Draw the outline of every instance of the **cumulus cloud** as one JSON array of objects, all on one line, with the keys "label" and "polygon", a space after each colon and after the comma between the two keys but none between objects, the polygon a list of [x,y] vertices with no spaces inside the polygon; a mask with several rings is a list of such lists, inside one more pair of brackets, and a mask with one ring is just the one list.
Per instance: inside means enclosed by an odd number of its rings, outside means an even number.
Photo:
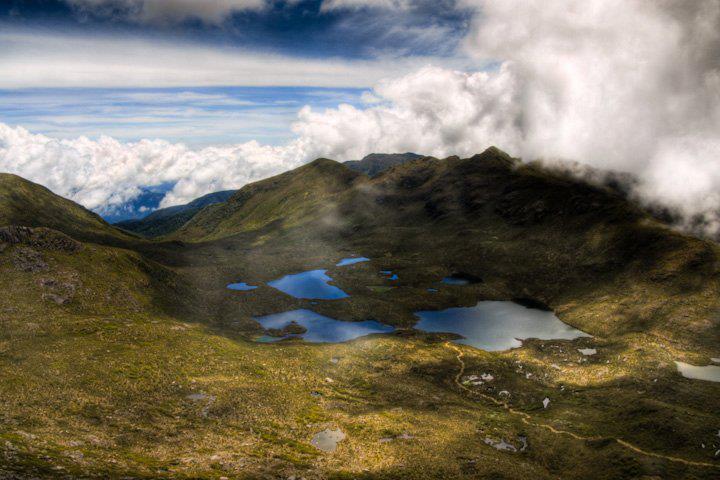
[{"label": "cumulus cloud", "polygon": [[382,81],[374,88],[372,96],[365,96],[373,104],[363,109],[347,105],[318,112],[306,107],[299,112],[299,120],[294,126],[294,131],[317,151],[321,151],[332,158],[345,159],[359,158],[371,152],[393,152],[416,151],[435,156],[460,155],[471,155],[492,143],[500,145],[513,146],[520,143],[520,134],[515,123],[521,112],[518,105],[515,79],[505,67],[496,72],[465,73],[433,67],[426,67],[416,72],[396,79]]},{"label": "cumulus cloud", "polygon": [[209,192],[235,188],[298,166],[313,154],[305,149],[301,140],[296,140],[283,147],[264,146],[254,141],[233,145],[192,150],[182,144],[174,144],[160,140],[145,140],[135,143],[122,143],[109,137],[93,140],[83,137],[70,140],[62,140],[31,133],[20,127],[13,128],[0,123],[0,171],[14,173],[44,185],[59,194],[68,197],[89,208],[104,212],[124,203],[141,193],[139,187],[177,181],[174,188],[163,200],[162,206],[183,203]]},{"label": "cumulus cloud", "polygon": [[464,49],[480,61],[497,61],[498,69],[481,73],[465,73],[429,68],[406,77],[379,83],[372,98],[379,103],[361,111],[348,105],[324,112],[303,111],[297,132],[323,144],[332,155],[356,157],[366,152],[416,150],[438,155],[468,154],[494,144],[524,158],[560,158],[576,160],[600,168],[628,171],[640,177],[638,192],[645,200],[666,204],[689,217],[699,217],[712,230],[718,230],[720,169],[720,55],[720,0],[667,0],[654,2],[643,0],[569,0],[561,3],[538,0],[463,0],[460,5],[478,10]]},{"label": "cumulus cloud", "polygon": [[210,25],[218,25],[222,23],[234,12],[248,10],[260,10],[266,6],[266,0],[64,0],[81,14],[105,17],[114,17],[145,24],[160,24],[179,23],[189,19],[196,19]]}]

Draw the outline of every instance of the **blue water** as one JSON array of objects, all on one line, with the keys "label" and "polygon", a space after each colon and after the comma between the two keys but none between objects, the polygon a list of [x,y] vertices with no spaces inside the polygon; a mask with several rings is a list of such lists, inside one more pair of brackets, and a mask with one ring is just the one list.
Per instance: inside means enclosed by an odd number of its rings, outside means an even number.
[{"label": "blue water", "polygon": [[370,259],[366,257],[349,257],[351,258],[346,258],[342,259],[339,263],[336,264],[336,266],[346,266],[355,264],[369,261]]},{"label": "blue water", "polygon": [[239,283],[234,283],[227,285],[227,288],[232,290],[245,291],[249,291],[258,288],[257,286],[253,286],[243,282]]},{"label": "blue water", "polygon": [[438,311],[419,311],[414,314],[421,320],[415,325],[416,329],[428,332],[437,332],[454,333],[464,337],[454,341],[488,351],[505,350],[522,346],[522,339],[535,338],[547,340],[554,339],[572,339],[580,337],[591,336],[562,322],[552,312],[528,308],[512,302],[484,301],[473,307],[463,308],[454,308]]},{"label": "blue water", "polygon": [[379,333],[388,333],[395,331],[393,327],[371,320],[360,322],[348,322],[336,320],[305,309],[301,309],[254,318],[266,329],[282,329],[293,321],[308,329],[304,334],[290,335],[279,337],[263,336],[256,340],[263,342],[275,342],[285,338],[297,337],[313,343],[335,343],[344,342],[367,335]]},{"label": "blue water", "polygon": [[393,273],[391,270],[383,270],[379,272],[385,276],[387,280],[391,280],[394,281],[399,279],[398,275]]},{"label": "blue water", "polygon": [[338,299],[350,296],[339,288],[328,284],[333,279],[325,273],[328,271],[320,269],[308,271],[296,274],[288,275],[277,280],[269,282],[268,285],[296,298],[311,299],[325,299],[323,300]]},{"label": "blue water", "polygon": [[467,279],[450,276],[442,279],[442,283],[450,285],[454,285],[458,286],[467,285],[470,283]]}]

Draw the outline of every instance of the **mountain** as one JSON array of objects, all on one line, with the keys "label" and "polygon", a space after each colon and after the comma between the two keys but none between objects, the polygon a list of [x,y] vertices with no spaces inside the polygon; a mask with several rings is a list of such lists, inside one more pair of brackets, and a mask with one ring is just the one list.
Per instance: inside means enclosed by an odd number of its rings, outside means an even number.
[{"label": "mountain", "polygon": [[[0,478],[263,478],[458,479],[717,478],[718,383],[680,375],[675,361],[706,367],[720,356],[720,247],[715,243],[678,232],[634,203],[613,183],[583,181],[568,170],[529,164],[492,148],[469,158],[418,158],[369,177],[332,160],[320,159],[287,173],[242,187],[225,202],[202,207],[185,225],[162,239],[140,239],[108,226],[101,218],[35,184],[10,176],[0,176],[0,418]],[[536,308],[591,336],[573,339],[526,339],[517,348],[501,351],[479,350],[448,333],[419,331],[417,312],[452,310],[511,301]],[[257,317],[304,310],[343,322],[375,320],[398,329],[392,334],[367,336],[343,343],[313,343],[292,339],[270,343]],[[348,296],[330,300],[296,298],[268,285],[274,280],[309,270],[322,270]],[[333,452],[319,449],[326,437],[342,438]],[[253,291],[233,291],[226,286],[239,281],[258,287]],[[366,262],[337,267],[341,258],[367,256]],[[447,276],[472,280],[466,285],[449,285],[440,281]]]},{"label": "mountain", "polygon": [[[576,325],[593,330],[592,318],[596,311],[586,307],[610,292],[615,300],[643,294],[643,311],[602,323],[602,332],[630,332],[641,323],[645,328],[670,337],[687,339],[710,335],[699,317],[677,328],[677,316],[684,306],[667,301],[668,292],[683,296],[688,282],[698,282],[717,267],[703,258],[715,258],[717,250],[713,244],[679,234],[646,213],[612,188],[588,184],[566,173],[519,161],[494,148],[470,158],[424,159],[395,167],[370,180],[331,160],[319,160],[298,169],[242,188],[228,202],[202,210],[172,236],[186,242],[222,240],[231,248],[239,248],[251,238],[262,238],[266,249],[287,252],[294,245],[321,245],[318,251],[337,255],[343,250],[364,252],[366,256],[392,255],[393,262],[421,273],[431,264],[458,269],[481,278],[496,278],[496,287],[508,298],[531,297],[555,308],[570,308],[580,295],[586,299],[585,307],[573,306]],[[695,306],[712,315],[712,306],[702,296],[700,288]],[[397,322],[414,322],[412,315],[397,312]],[[263,269],[282,260],[294,263],[279,252]],[[235,263],[231,258],[220,261],[227,268]],[[660,284],[666,294],[656,296]],[[711,336],[720,341],[717,330]]]},{"label": "mountain", "polygon": [[344,162],[345,166],[358,172],[363,173],[371,177],[375,177],[386,170],[395,166],[411,161],[421,159],[424,156],[409,152],[408,153],[390,154],[381,154],[375,153],[367,155],[361,160],[353,160]]},{"label": "mountain", "polygon": [[142,219],[127,220],[115,223],[117,227],[146,237],[153,238],[168,234],[180,228],[198,212],[203,208],[207,206],[227,201],[234,194],[235,190],[230,190],[211,193],[198,198],[187,204],[169,207],[157,210]]},{"label": "mountain", "polygon": [[9,225],[32,227],[45,227],[54,229],[81,240],[94,241],[116,242],[128,237],[118,230],[107,223],[98,215],[71,201],[56,195],[46,188],[15,175],[0,173],[0,226]]},{"label": "mountain", "polygon": [[231,234],[258,229],[280,221],[285,227],[301,224],[306,216],[313,215],[324,217],[331,214],[334,196],[347,190],[361,175],[332,160],[318,159],[313,162],[277,176],[244,186],[224,203],[211,206],[198,213],[186,224],[174,234],[174,238],[185,238],[195,240],[217,238]]}]

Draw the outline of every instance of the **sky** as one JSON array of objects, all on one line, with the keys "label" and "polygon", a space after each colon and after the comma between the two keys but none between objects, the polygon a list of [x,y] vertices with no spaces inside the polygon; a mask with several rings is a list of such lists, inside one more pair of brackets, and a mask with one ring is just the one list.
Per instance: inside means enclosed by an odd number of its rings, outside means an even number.
[{"label": "sky", "polygon": [[212,191],[232,189],[298,166],[320,156],[343,160],[357,159],[371,152],[415,152],[435,156],[472,155],[494,145],[526,160],[570,160],[598,168],[630,172],[639,178],[634,194],[643,202],[659,203],[678,212],[688,224],[700,219],[713,234],[720,226],[720,0],[51,0],[13,0],[0,3],[0,170],[20,174],[109,217],[150,190],[160,207],[183,203]]}]

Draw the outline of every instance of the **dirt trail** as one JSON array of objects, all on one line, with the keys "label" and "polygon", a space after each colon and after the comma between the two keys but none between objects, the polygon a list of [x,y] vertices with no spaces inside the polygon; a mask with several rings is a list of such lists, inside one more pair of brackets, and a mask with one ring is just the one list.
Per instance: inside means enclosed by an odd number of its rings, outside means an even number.
[{"label": "dirt trail", "polygon": [[474,396],[480,397],[502,407],[511,414],[521,417],[522,421],[527,425],[545,429],[555,434],[562,435],[566,435],[577,440],[583,441],[604,440],[610,440],[614,441],[623,447],[634,452],[647,456],[661,459],[690,466],[702,467],[720,469],[720,464],[716,464],[705,462],[693,461],[648,451],[619,438],[582,436],[573,432],[558,429],[549,424],[539,423],[532,420],[532,416],[524,412],[514,409],[506,402],[501,401],[489,395],[474,390],[462,384],[461,379],[464,374],[466,366],[463,358],[464,354],[461,348],[449,342],[445,342],[445,345],[456,352],[456,358],[460,366],[458,373],[454,376],[454,382],[458,387]]}]

